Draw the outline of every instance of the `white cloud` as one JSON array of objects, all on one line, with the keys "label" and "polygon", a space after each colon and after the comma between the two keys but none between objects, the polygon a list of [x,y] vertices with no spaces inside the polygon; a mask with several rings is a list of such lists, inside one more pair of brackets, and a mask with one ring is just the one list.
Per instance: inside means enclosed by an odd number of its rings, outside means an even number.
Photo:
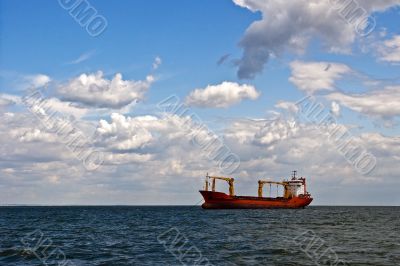
[{"label": "white cloud", "polygon": [[254,142],[261,145],[270,145],[277,142],[286,140],[295,134],[300,129],[296,125],[296,121],[285,121],[278,119],[278,120],[267,123],[254,135]]},{"label": "white cloud", "polygon": [[344,64],[339,63],[327,62],[312,62],[292,61],[290,65],[292,73],[289,79],[297,88],[310,94],[312,94],[320,90],[333,90],[335,87],[335,81],[342,78],[346,74],[348,74],[352,72],[351,68]]},{"label": "white cloud", "polygon": [[36,75],[29,75],[24,77],[25,83],[25,87],[30,88],[39,88],[47,85],[51,80],[49,76],[42,74],[38,74]]},{"label": "white cloud", "polygon": [[58,87],[58,91],[63,100],[80,103],[89,106],[95,107],[120,108],[136,101],[142,100],[146,91],[147,91],[155,79],[151,76],[147,76],[145,81],[139,81],[123,80],[122,76],[119,72],[110,80],[103,77],[103,73],[100,71],[94,74],[83,74]]},{"label": "white cloud", "polygon": [[278,101],[278,103],[273,107],[281,109],[286,110],[292,113],[297,113],[298,111],[298,107],[295,103],[287,101]]},{"label": "white cloud", "polygon": [[20,100],[21,99],[17,96],[6,94],[0,94],[0,108],[2,108],[10,106],[15,104],[19,102]]},{"label": "white cloud", "polygon": [[381,90],[377,90],[366,93],[354,94],[346,94],[339,92],[332,93],[326,96],[328,99],[333,100],[338,102],[342,105],[347,107],[353,110],[370,116],[377,117],[385,119],[389,119],[400,116],[400,86],[389,86]]},{"label": "white cloud", "polygon": [[183,142],[182,147],[188,144],[183,143],[188,143],[190,138],[190,133],[189,129],[193,126],[190,118],[173,115],[167,115],[160,117],[147,115],[131,117],[116,113],[112,113],[110,122],[101,119],[97,128],[98,143],[117,153],[121,152],[144,153],[152,153],[165,149],[173,142]]},{"label": "white cloud", "polygon": [[91,58],[95,53],[95,51],[93,50],[91,51],[89,51],[82,54],[77,58],[68,63],[69,64],[78,64],[87,60]]},{"label": "white cloud", "polygon": [[[400,115],[400,109],[398,103],[400,100],[400,87],[396,85],[391,86],[387,86],[380,90],[374,90],[363,93],[348,93],[335,90],[336,86],[336,82],[347,76],[357,76],[358,74],[348,66],[344,64],[329,62],[307,62],[295,61],[290,64],[292,71],[291,77],[289,79],[296,87],[308,94],[313,94],[321,90],[330,91],[329,93],[324,95],[325,98],[332,101],[331,106],[331,113],[336,116],[340,116],[340,105],[344,106],[352,110],[369,116],[375,119],[377,118],[385,120],[385,126],[393,126],[389,122]],[[362,81],[365,86],[376,86],[380,84],[379,80],[368,79]]]},{"label": "white cloud", "polygon": [[331,103],[331,113],[337,117],[341,116],[340,115],[340,105],[334,101],[332,102]]},{"label": "white cloud", "polygon": [[224,108],[236,104],[245,99],[249,99],[254,100],[260,96],[260,92],[257,91],[254,86],[249,85],[245,84],[242,85],[237,83],[224,81],[220,84],[214,85],[209,85],[203,89],[196,89],[189,94],[186,99],[186,103],[189,105],[201,107],[205,107]]},{"label": "white cloud", "polygon": [[400,35],[395,35],[394,37],[388,40],[386,40],[378,46],[378,52],[380,55],[379,59],[383,61],[385,61],[393,63],[399,63],[400,61]]},{"label": "white cloud", "polygon": [[7,113],[0,116],[1,123],[0,128],[1,149],[0,150],[0,164],[17,163],[23,165],[36,162],[50,162],[62,160],[66,162],[74,157],[66,148],[61,139],[57,137],[57,135],[43,127],[41,123],[34,117],[30,114],[26,113]]},{"label": "white cloud", "polygon": [[155,70],[159,68],[159,67],[162,63],[162,60],[158,55],[154,60],[152,67],[154,71]]},{"label": "white cloud", "polygon": [[32,129],[32,128],[24,132],[21,132],[19,137],[19,141],[24,142],[33,142],[37,141],[46,142],[53,142],[56,140],[55,135],[45,132],[37,128]]},{"label": "white cloud", "polygon": [[6,107],[12,104],[13,104],[13,102],[9,100],[4,98],[0,98],[0,107]]},{"label": "white cloud", "polygon": [[108,143],[112,149],[115,149],[121,151],[125,151],[137,149],[142,147],[149,143],[153,138],[151,134],[145,127],[146,123],[156,122],[157,118],[150,116],[132,118],[130,117],[126,117],[122,115],[114,112],[111,116],[111,122],[109,123],[104,120],[100,120],[99,125],[97,131],[102,138],[103,143]]},{"label": "white cloud", "polygon": [[39,73],[35,74],[28,74],[20,73],[12,71],[0,71],[0,77],[3,83],[3,89],[6,89],[8,91],[21,92],[29,90],[38,89],[38,88],[47,87],[52,81],[50,77],[44,74]]},{"label": "white cloud", "polygon": [[[46,108],[50,108],[51,112],[55,112],[55,111],[63,115],[68,116],[72,116],[75,118],[81,118],[85,115],[89,113],[89,109],[78,106],[77,105],[70,102],[62,101],[57,98],[52,97],[54,98],[44,98],[44,102],[42,102],[42,105]],[[42,112],[46,112],[43,109]],[[46,114],[49,115],[51,114]]]},{"label": "white cloud", "polygon": [[[318,37],[329,52],[349,52],[351,44],[356,40],[357,32],[368,26],[359,19],[378,11],[383,11],[388,8],[399,4],[399,0],[377,1],[373,0],[353,1],[356,6],[352,5],[346,10],[335,5],[344,3],[344,1],[332,1],[306,0],[296,1],[274,0],[232,0],[238,5],[254,12],[259,10],[262,14],[262,19],[251,24],[239,44],[243,49],[243,54],[241,59],[237,63],[239,67],[238,72],[238,78],[254,78],[256,74],[262,72],[264,66],[271,56],[279,56],[288,49],[299,52],[303,52],[312,38]],[[354,14],[361,14],[364,9],[366,13],[359,18],[351,16]],[[344,15],[339,12],[345,10]],[[350,14],[345,13],[350,10]]]}]

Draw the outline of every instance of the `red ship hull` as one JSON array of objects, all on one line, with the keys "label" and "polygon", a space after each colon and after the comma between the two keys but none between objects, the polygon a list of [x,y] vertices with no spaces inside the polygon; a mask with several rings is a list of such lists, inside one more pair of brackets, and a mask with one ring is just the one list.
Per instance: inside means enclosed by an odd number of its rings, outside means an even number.
[{"label": "red ship hull", "polygon": [[307,206],[311,203],[313,199],[308,195],[301,195],[297,197],[293,197],[289,199],[281,197],[275,198],[258,197],[248,196],[231,196],[221,192],[215,192],[203,190],[199,191],[202,195],[205,201],[202,205],[202,208],[207,209],[253,209],[276,208],[289,208],[287,209],[303,208]]}]

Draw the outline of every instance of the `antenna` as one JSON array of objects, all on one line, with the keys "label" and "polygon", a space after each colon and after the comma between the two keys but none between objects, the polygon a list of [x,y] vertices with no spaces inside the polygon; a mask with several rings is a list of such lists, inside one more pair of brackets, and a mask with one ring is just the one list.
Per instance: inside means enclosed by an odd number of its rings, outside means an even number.
[{"label": "antenna", "polygon": [[297,172],[295,169],[293,172],[292,170],[292,180],[296,180],[296,176]]}]

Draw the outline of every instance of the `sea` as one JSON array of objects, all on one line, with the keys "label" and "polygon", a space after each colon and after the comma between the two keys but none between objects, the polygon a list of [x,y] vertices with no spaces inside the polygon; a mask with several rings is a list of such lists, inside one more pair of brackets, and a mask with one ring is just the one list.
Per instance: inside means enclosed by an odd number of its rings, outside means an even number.
[{"label": "sea", "polygon": [[310,206],[304,209],[216,210],[204,210],[199,206],[64,206],[60,207],[6,206],[0,208],[0,265],[193,265],[395,265],[400,265],[400,207],[340,207]]}]

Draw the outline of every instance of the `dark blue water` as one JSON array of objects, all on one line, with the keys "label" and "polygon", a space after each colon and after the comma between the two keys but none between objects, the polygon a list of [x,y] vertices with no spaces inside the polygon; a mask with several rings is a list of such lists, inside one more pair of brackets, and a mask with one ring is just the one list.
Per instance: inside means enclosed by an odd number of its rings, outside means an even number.
[{"label": "dark blue water", "polygon": [[0,265],[400,265],[400,207],[313,207],[297,210],[203,210],[197,207],[0,207]]}]

